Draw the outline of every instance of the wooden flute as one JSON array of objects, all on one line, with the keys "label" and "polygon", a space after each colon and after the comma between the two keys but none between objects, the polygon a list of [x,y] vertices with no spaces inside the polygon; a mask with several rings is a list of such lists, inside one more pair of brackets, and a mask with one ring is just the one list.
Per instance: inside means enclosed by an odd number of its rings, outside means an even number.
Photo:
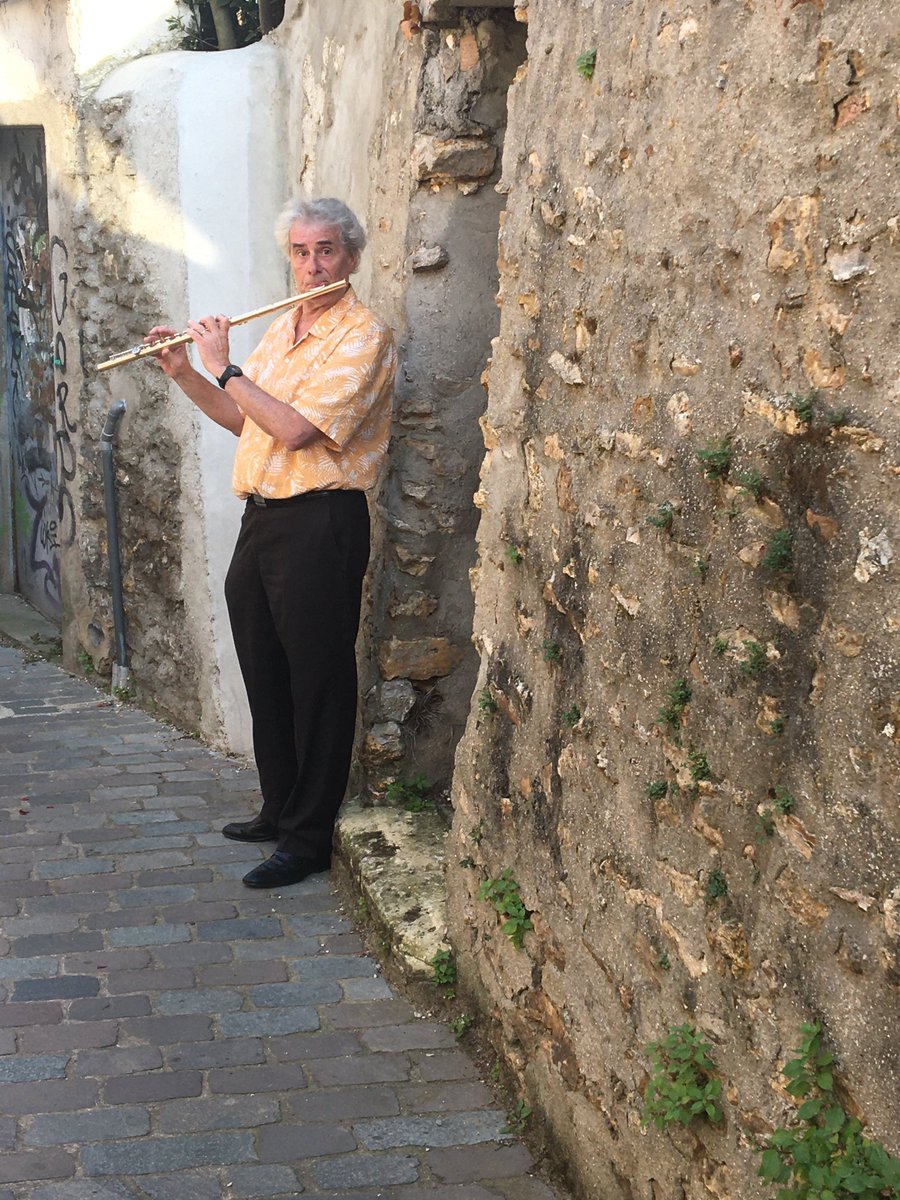
[{"label": "wooden flute", "polygon": [[[102,372],[118,366],[158,354],[160,350],[186,344],[192,341],[192,336],[188,331],[178,335],[133,347],[129,350],[113,356],[97,364],[97,370]],[[349,286],[349,280],[340,280],[282,300],[229,319],[231,326],[239,325],[318,296]]]}]

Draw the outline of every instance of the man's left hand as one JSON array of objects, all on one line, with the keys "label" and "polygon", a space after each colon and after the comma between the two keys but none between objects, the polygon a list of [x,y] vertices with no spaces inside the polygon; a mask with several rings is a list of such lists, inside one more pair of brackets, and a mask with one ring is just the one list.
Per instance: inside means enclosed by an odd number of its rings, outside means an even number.
[{"label": "man's left hand", "polygon": [[196,321],[188,322],[187,329],[191,334],[204,367],[214,378],[218,378],[230,362],[230,348],[229,337],[230,321],[228,317],[220,315],[203,317]]}]

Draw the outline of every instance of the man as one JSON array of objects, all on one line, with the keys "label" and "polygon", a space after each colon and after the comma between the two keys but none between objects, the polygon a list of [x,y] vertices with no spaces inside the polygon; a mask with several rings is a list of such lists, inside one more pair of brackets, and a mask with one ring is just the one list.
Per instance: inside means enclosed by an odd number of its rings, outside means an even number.
[{"label": "man", "polygon": [[[225,586],[230,622],[251,711],[254,749],[262,793],[262,810],[253,820],[225,825],[223,835],[240,841],[278,841],[273,855],[243,877],[249,887],[282,887],[329,868],[334,824],[349,775],[357,702],[355,642],[358,629],[362,583],[369,556],[369,519],[365,492],[375,485],[387,451],[396,356],[391,332],[360,301],[348,286],[307,300],[274,321],[242,370],[231,363],[227,317],[208,316],[188,326],[201,361],[215,384],[192,368],[184,346],[159,352],[162,369],[206,415],[239,437],[232,486],[247,505]],[[347,279],[357,268],[366,237],[355,215],[339,200],[293,201],[283,212],[276,231],[291,262],[298,293]],[[157,325],[147,340],[171,336],[175,330]]]}]

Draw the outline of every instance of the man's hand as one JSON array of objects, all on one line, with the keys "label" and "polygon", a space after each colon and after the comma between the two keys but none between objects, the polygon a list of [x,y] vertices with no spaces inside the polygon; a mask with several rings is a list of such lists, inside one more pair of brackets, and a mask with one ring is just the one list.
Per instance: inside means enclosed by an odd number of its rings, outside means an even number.
[{"label": "man's hand", "polygon": [[229,338],[230,320],[225,316],[220,314],[215,316],[207,316],[188,323],[187,329],[191,334],[204,367],[216,380],[230,362],[230,349]]},{"label": "man's hand", "polygon": [[[153,356],[159,362],[162,369],[169,377],[175,379],[191,370],[190,363],[185,345],[181,345],[161,350]],[[169,326],[159,325],[152,328],[144,339],[145,344],[177,336],[181,332]]]}]

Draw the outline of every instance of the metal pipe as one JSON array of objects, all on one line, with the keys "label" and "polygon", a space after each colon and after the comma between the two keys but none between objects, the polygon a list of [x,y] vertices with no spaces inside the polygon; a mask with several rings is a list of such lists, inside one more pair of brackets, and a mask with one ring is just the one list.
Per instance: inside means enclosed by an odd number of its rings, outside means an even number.
[{"label": "metal pipe", "polygon": [[118,425],[127,408],[125,401],[119,400],[110,407],[101,437],[101,445],[109,563],[111,580],[116,649],[116,660],[112,673],[112,692],[130,691],[131,678],[125,634],[125,618],[117,518],[113,446]]}]

